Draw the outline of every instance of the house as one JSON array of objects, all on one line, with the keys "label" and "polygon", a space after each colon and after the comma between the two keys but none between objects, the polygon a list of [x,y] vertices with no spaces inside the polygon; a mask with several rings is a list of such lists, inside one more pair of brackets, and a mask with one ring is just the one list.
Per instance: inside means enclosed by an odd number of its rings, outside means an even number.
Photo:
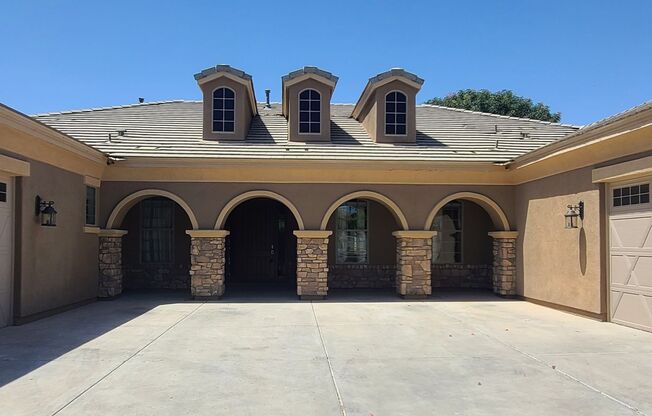
[{"label": "house", "polygon": [[652,101],[585,127],[530,120],[427,105],[416,105],[423,78],[396,68],[370,78],[355,105],[330,102],[339,78],[324,70],[309,66],[282,76],[282,103],[257,100],[251,75],[223,64],[195,74],[203,101],[166,101],[26,116],[4,106],[0,110],[0,325],[25,322],[97,298],[109,298],[131,289],[181,289],[196,298],[219,298],[232,287],[262,291],[285,286],[304,299],[322,299],[333,289],[388,288],[405,298],[424,297],[446,288],[492,289],[498,295],[515,297],[596,318],[652,331],[652,206],[649,201],[652,170]]}]

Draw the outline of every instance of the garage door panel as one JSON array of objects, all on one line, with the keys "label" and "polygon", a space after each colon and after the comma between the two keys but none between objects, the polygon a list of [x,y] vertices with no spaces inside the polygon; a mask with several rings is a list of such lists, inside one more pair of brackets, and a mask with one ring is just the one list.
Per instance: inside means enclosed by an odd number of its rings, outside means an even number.
[{"label": "garage door panel", "polygon": [[634,266],[633,274],[636,279],[638,285],[644,287],[648,288],[652,288],[652,256],[641,256],[636,263],[635,268]]},{"label": "garage door panel", "polygon": [[618,283],[616,284],[626,285],[629,279],[631,267],[631,262],[626,255],[611,255],[611,279],[612,283]]},{"label": "garage door panel", "polygon": [[13,270],[12,262],[13,250],[13,190],[11,177],[0,176],[0,182],[6,185],[1,188],[3,191],[0,201],[0,327],[8,325],[11,321],[12,280]]},{"label": "garage door panel", "polygon": [[620,301],[616,303],[612,303],[612,320],[629,324],[636,324],[637,326],[652,327],[652,301],[639,294],[627,293],[623,293],[620,297]]},{"label": "garage door panel", "polygon": [[612,241],[613,247],[642,247],[646,244],[649,237],[651,220],[649,216],[643,216],[641,217],[629,217],[612,219],[611,223]]},{"label": "garage door panel", "polygon": [[[645,330],[652,331],[652,205],[648,203],[635,203],[627,197],[627,204],[618,202],[618,206],[611,206],[609,215],[610,267],[610,312],[612,321]],[[648,183],[647,190],[652,182],[652,178],[648,178],[610,186],[608,198],[612,203],[619,200],[618,195],[628,195],[632,192],[643,192],[639,185]]]}]

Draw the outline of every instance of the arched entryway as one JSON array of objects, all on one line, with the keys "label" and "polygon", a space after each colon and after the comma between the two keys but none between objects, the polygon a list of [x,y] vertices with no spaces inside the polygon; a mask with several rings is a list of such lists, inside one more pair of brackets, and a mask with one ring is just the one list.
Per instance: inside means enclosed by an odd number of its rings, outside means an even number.
[{"label": "arched entryway", "polygon": [[276,198],[262,197],[246,198],[232,206],[224,219],[224,229],[230,233],[226,241],[225,264],[225,281],[226,293],[234,291],[265,291],[284,290],[296,292],[296,238],[292,233],[300,227],[292,210]]},{"label": "arched entryway", "polygon": [[372,192],[361,191],[344,196],[331,205],[322,220],[322,229],[332,232],[328,241],[328,289],[396,289],[396,239],[393,232],[407,228],[407,222],[399,207],[388,197]]},{"label": "arched entryway", "polygon": [[434,291],[438,289],[470,289],[491,290],[503,294],[512,294],[515,287],[515,233],[510,231],[509,223],[504,212],[496,202],[481,193],[462,192],[450,195],[438,202],[429,215],[424,229],[436,231],[432,246],[431,284]]},{"label": "arched entryway", "polygon": [[190,237],[185,231],[193,228],[193,223],[185,208],[169,197],[157,195],[141,195],[141,197],[122,207],[122,211],[115,218],[113,226],[127,232],[122,238],[122,286],[124,291],[135,290],[177,290],[190,292]]}]

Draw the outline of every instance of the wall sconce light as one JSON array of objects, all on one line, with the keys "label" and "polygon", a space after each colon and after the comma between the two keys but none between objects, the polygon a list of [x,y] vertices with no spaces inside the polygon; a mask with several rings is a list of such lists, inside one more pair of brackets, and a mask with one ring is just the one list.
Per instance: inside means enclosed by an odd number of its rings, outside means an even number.
[{"label": "wall sconce light", "polygon": [[584,204],[582,200],[576,205],[568,205],[568,209],[564,216],[565,218],[565,229],[571,229],[578,228],[578,218],[582,220],[584,219]]},{"label": "wall sconce light", "polygon": [[40,217],[40,221],[42,226],[47,226],[52,227],[56,226],[56,218],[57,212],[54,207],[54,201],[46,201],[42,200],[40,196],[37,195],[35,199],[35,215]]}]

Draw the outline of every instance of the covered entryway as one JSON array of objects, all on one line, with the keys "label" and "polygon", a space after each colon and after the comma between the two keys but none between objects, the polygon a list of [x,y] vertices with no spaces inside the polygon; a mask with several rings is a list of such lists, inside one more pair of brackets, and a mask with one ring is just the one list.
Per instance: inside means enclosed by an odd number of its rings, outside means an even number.
[{"label": "covered entryway", "polygon": [[610,210],[609,220],[610,248],[610,316],[612,321],[652,332],[652,205],[650,201],[650,189],[652,177],[632,182],[611,185],[608,194]]},{"label": "covered entryway", "polygon": [[9,176],[0,175],[0,328],[9,325],[12,321],[12,298],[13,254],[13,221],[14,217],[13,210],[13,178]]},{"label": "covered entryway", "polygon": [[281,202],[268,198],[255,198],[244,201],[232,210],[228,216],[224,227],[230,233],[226,243],[226,290],[234,289],[264,289],[268,290],[281,289],[296,290],[296,239],[292,233],[299,228],[292,212]]},{"label": "covered entryway", "polygon": [[191,221],[187,214],[181,206],[171,199],[161,196],[155,196],[142,199],[128,210],[119,227],[128,233],[123,237],[122,250],[123,290],[175,290],[190,291],[190,238],[185,231],[192,228]]}]

